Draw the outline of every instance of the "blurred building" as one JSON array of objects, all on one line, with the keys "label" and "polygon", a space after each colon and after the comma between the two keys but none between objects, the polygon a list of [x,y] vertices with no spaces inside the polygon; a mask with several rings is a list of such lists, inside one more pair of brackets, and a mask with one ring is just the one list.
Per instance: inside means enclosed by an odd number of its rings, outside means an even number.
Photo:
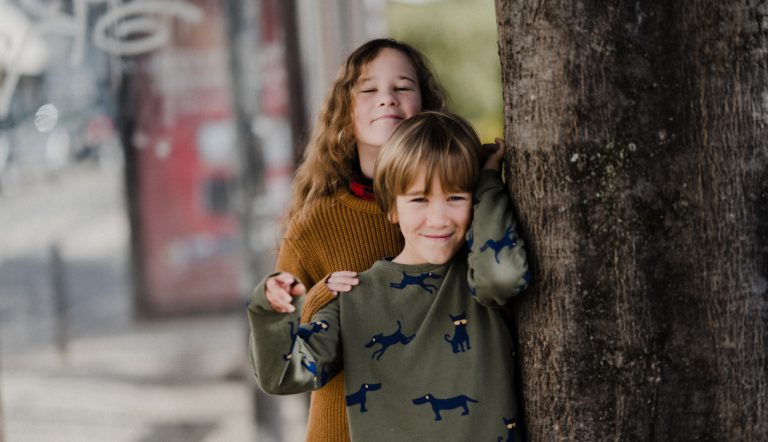
[{"label": "blurred building", "polygon": [[[324,1],[282,1],[218,2],[190,0],[184,4],[198,9],[203,18],[173,26],[167,44],[155,51],[135,58],[132,72],[121,77],[128,86],[120,100],[123,138],[129,152],[127,164],[132,212],[138,308],[144,311],[161,313],[225,308],[237,304],[260,277],[271,269],[280,234],[279,220],[289,196],[293,169],[306,140],[319,104],[344,57],[350,50],[382,29],[383,17],[377,10],[384,2]],[[372,27],[372,17],[377,17],[379,24]]]}]

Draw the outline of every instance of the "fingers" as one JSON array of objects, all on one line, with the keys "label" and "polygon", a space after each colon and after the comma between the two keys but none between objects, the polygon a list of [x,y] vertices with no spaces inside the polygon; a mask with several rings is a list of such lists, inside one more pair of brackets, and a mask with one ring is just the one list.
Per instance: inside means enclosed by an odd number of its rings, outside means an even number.
[{"label": "fingers", "polygon": [[485,143],[482,144],[479,152],[479,156],[480,164],[484,165],[490,156],[498,150],[498,145],[495,143]]},{"label": "fingers", "polygon": [[[294,276],[286,272],[267,278],[265,285],[266,296],[273,310],[282,313],[290,313],[296,310],[292,303],[293,297],[301,296],[306,293],[306,287],[297,281]],[[326,280],[326,285],[330,291],[335,295],[348,292],[355,286],[359,284],[356,272],[348,271],[339,271],[331,274]]]},{"label": "fingers", "polygon": [[482,144],[481,148],[481,152],[487,156],[489,156],[496,152],[500,146],[498,141],[504,142],[498,138],[497,137],[493,143],[486,143]]},{"label": "fingers", "polygon": [[292,304],[293,297],[302,295],[305,291],[305,287],[297,282],[291,274],[283,272],[275,276],[268,278],[265,285],[266,291],[266,296],[273,310],[277,312],[284,313],[294,312],[295,308]]},{"label": "fingers", "polygon": [[493,170],[499,170],[502,160],[503,160],[506,148],[504,140],[496,137],[495,149],[486,160],[483,168]]},{"label": "fingers", "polygon": [[303,295],[306,291],[306,287],[302,284],[300,283],[296,283],[291,286],[291,287],[289,292],[291,296],[295,297]]},{"label": "fingers", "polygon": [[326,286],[334,295],[338,295],[340,293],[347,293],[355,286],[359,284],[356,272],[347,271],[333,272],[326,280]]},{"label": "fingers", "polygon": [[332,273],[330,277],[327,279],[331,279],[331,278],[335,279],[339,278],[344,279],[357,279],[358,272],[348,271],[338,271],[333,273]]}]

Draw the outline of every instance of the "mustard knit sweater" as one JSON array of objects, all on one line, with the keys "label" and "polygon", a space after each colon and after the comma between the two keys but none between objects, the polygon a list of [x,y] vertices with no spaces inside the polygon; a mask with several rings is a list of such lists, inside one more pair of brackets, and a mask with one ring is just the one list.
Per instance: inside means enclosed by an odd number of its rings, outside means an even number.
[{"label": "mustard knit sweater", "polygon": [[[403,240],[396,226],[390,223],[375,202],[362,199],[342,190],[332,197],[323,199],[311,208],[307,216],[290,220],[278,255],[276,270],[290,272],[310,289],[306,296],[301,314],[302,322],[306,323],[317,311],[334,298],[324,285],[325,278],[332,272],[346,270],[360,272],[369,268],[375,261],[385,257],[394,257],[402,250]],[[343,372],[322,388],[312,393],[307,431],[307,442],[346,442],[350,440],[347,422]]]}]

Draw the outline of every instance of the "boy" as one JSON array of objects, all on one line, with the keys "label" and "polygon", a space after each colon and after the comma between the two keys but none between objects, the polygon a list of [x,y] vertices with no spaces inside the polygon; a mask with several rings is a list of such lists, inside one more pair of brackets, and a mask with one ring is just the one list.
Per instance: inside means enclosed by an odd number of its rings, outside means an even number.
[{"label": "boy", "polygon": [[[517,408],[513,377],[513,343],[498,309],[527,286],[529,275],[522,241],[518,238],[508,196],[497,174],[503,150],[499,149],[487,160],[483,173],[479,173],[479,140],[472,127],[458,116],[428,111],[402,122],[382,148],[375,165],[374,180],[376,200],[393,223],[398,224],[405,240],[404,250],[394,259],[377,261],[370,270],[359,274],[359,285],[328,304],[313,317],[310,323],[299,326],[298,313],[276,313],[265,299],[263,284],[257,287],[249,306],[251,330],[251,358],[259,385],[268,393],[289,394],[319,388],[343,369],[351,440],[373,441],[432,440],[517,440],[516,427]],[[474,189],[475,220],[471,227]]]}]

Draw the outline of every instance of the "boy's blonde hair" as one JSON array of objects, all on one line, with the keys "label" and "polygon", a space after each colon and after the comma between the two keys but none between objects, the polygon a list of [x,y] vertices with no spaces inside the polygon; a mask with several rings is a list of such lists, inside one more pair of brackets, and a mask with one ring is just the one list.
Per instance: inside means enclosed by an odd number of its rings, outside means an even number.
[{"label": "boy's blonde hair", "polygon": [[473,192],[479,176],[481,143],[475,130],[467,121],[456,115],[443,112],[424,112],[413,116],[399,124],[386,143],[382,146],[374,167],[374,191],[377,203],[388,216],[394,212],[396,196],[405,194],[420,171],[426,170],[425,191],[429,195],[433,178],[436,174],[444,192]]},{"label": "boy's blonde hair", "polygon": [[291,220],[294,216],[304,214],[312,204],[321,198],[333,195],[339,189],[348,187],[359,169],[359,162],[354,134],[353,113],[353,91],[366,67],[385,48],[397,50],[406,56],[415,69],[422,102],[422,110],[443,110],[446,104],[445,93],[437,79],[427,58],[420,52],[408,44],[391,39],[384,38],[369,41],[352,52],[341,67],[320,111],[312,139],[306,147],[301,165],[297,169],[293,187],[293,193],[286,220]]}]

